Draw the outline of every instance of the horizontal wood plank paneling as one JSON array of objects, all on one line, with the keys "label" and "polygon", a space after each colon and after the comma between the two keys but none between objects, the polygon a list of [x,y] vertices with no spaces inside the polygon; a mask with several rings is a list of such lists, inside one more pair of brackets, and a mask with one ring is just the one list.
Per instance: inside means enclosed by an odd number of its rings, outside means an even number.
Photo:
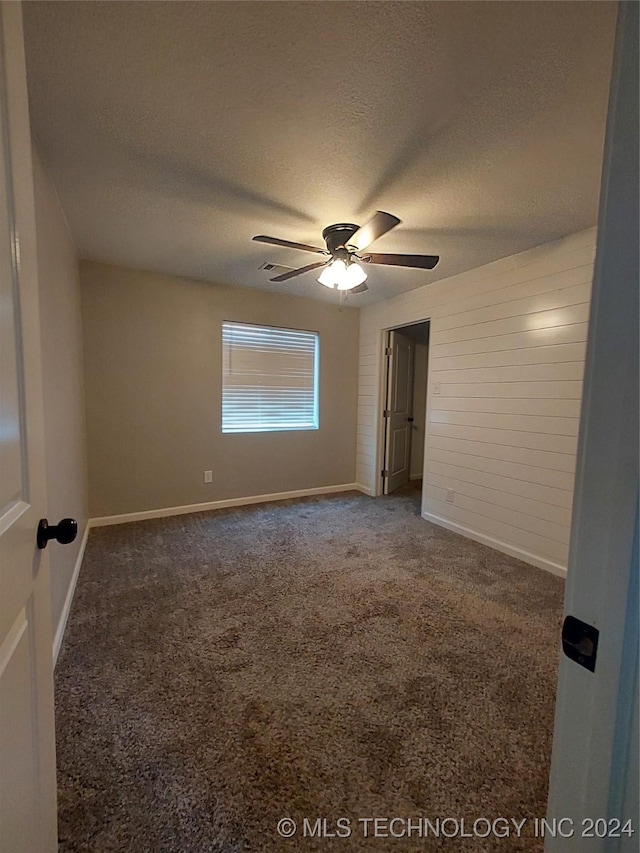
[{"label": "horizontal wood plank paneling", "polygon": [[495,397],[503,397],[520,399],[535,398],[547,399],[552,398],[581,400],[582,382],[577,380],[575,381],[535,382],[521,383],[516,381],[497,383],[451,383],[441,384],[441,395],[457,397],[465,396],[470,398]]},{"label": "horizontal wood plank paneling", "polygon": [[575,468],[571,454],[530,449],[521,447],[470,440],[462,440],[458,438],[442,436],[431,434],[430,447],[484,458],[514,462],[521,464],[531,465],[552,470],[558,470],[572,473]]},{"label": "horizontal wood plank paneling", "polygon": [[587,322],[541,329],[536,329],[505,335],[453,342],[448,344],[440,344],[437,353],[434,351],[434,358],[455,355],[489,352],[509,351],[540,346],[577,342],[586,343]]},{"label": "horizontal wood plank paneling", "polygon": [[496,443],[502,446],[518,447],[564,454],[575,455],[577,448],[577,437],[556,435],[526,431],[513,431],[501,429],[443,423],[432,422],[430,426],[430,434],[431,438],[442,436],[454,439],[459,439],[481,443]]},{"label": "horizontal wood plank paneling", "polygon": [[488,397],[476,398],[441,396],[433,402],[433,408],[440,410],[514,414],[529,414],[547,416],[573,417],[578,418],[580,414],[580,400],[574,399],[520,398],[492,398]]},{"label": "horizontal wood plank paneling", "polygon": [[507,495],[520,495],[555,506],[566,508],[570,508],[572,504],[572,494],[570,489],[553,487],[493,472],[466,468],[455,464],[439,462],[435,460],[431,460],[425,474],[428,479],[432,473],[439,474],[446,477],[488,487],[503,492]]},{"label": "horizontal wood plank paneling", "polygon": [[[513,283],[505,285],[503,294],[496,290],[483,290],[478,294],[465,298],[464,302],[456,301],[447,306],[443,306],[439,313],[443,319],[469,310],[478,309],[497,304],[507,304],[512,301],[529,296],[538,297],[549,292],[554,292],[570,286],[586,283],[590,283],[593,263],[592,252],[588,251],[588,255],[582,255],[580,259],[584,261],[575,267],[568,268],[557,273],[526,280],[521,283]],[[502,280],[507,281],[508,275]]]},{"label": "horizontal wood plank paneling", "polygon": [[[513,552],[533,556],[537,565],[548,564],[554,570],[566,564],[596,229],[590,230],[369,306],[361,311],[361,370],[360,381],[358,482],[374,492],[378,487],[381,401],[382,330],[430,318],[431,328],[423,512]],[[447,490],[454,490],[454,502],[446,501]]]},{"label": "horizontal wood plank paneling", "polygon": [[543,554],[552,562],[566,566],[568,554],[568,545],[535,534],[517,527],[507,522],[501,522],[484,515],[480,515],[450,504],[435,500],[430,500],[425,512],[442,517],[485,534],[508,545],[513,545],[521,547],[523,551],[531,552],[536,555]]},{"label": "horizontal wood plank paneling", "polygon": [[572,361],[549,364],[522,364],[510,366],[481,367],[447,370],[441,369],[439,364],[434,364],[432,374],[434,380],[443,383],[459,383],[508,382],[513,383],[559,381],[576,380],[581,383],[583,371],[583,362]]},{"label": "horizontal wood plank paneling", "polygon": [[574,418],[550,417],[539,417],[531,415],[508,415],[501,413],[468,413],[456,411],[439,411],[435,410],[431,412],[430,422],[446,423],[458,425],[476,426],[513,431],[519,431],[576,436],[578,430],[579,420]]},{"label": "horizontal wood plank paneling", "polygon": [[465,355],[450,356],[434,355],[433,369],[463,370],[473,368],[504,366],[571,363],[572,362],[584,362],[586,343],[571,343],[554,346],[543,346],[476,353]]},{"label": "horizontal wood plank paneling", "polygon": [[458,480],[453,477],[430,473],[428,484],[445,490],[452,488],[459,494],[501,507],[505,507],[538,518],[561,524],[568,528],[571,518],[571,510],[536,500],[475,484],[465,480]]},{"label": "horizontal wood plank paneling", "polygon": [[429,458],[426,469],[430,470],[431,462],[441,462],[464,468],[498,474],[509,478],[552,487],[569,491],[573,489],[573,474],[565,472],[514,462],[499,460],[459,452],[455,452],[429,447]]},{"label": "horizontal wood plank paneling", "polygon": [[549,310],[582,304],[589,299],[590,281],[586,272],[582,274],[583,283],[542,294],[495,304],[472,310],[467,310],[444,317],[439,321],[439,329],[443,330],[471,326],[475,327],[479,324],[495,320],[538,313]]},{"label": "horizontal wood plank paneling", "polygon": [[[458,493],[457,507],[483,517],[511,525],[517,529],[526,531],[563,544],[569,544],[569,531],[567,527],[527,513],[520,512],[511,507],[501,506],[468,496],[463,493]],[[446,502],[446,490],[434,485],[430,490],[430,498],[434,504]]]},{"label": "horizontal wood plank paneling", "polygon": [[560,326],[564,326],[586,322],[588,318],[589,302],[580,304],[572,305],[559,309],[552,309],[544,311],[534,311],[504,318],[498,320],[486,321],[454,328],[440,330],[436,327],[433,333],[432,343],[434,347],[440,344],[454,342],[498,337],[502,335],[544,329],[554,329]]}]

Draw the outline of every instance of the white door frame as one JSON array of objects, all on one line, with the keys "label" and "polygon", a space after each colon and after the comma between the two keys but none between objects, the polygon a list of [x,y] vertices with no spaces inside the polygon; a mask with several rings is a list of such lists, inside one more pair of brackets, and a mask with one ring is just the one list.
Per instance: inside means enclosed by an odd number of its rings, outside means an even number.
[{"label": "white door frame", "polygon": [[[431,316],[420,319],[412,320],[401,325],[396,324],[379,330],[378,339],[378,392],[375,403],[376,433],[376,477],[372,496],[377,497],[383,495],[383,480],[382,473],[385,462],[385,420],[383,415],[386,404],[386,387],[387,367],[385,355],[389,331],[400,331],[404,328],[428,322],[431,323]],[[427,417],[425,418],[424,453],[425,465],[427,454],[428,420],[429,395],[427,393]],[[429,388],[432,359],[429,357],[427,371],[427,386]]]},{"label": "white door frame", "polygon": [[409,366],[410,376],[409,384],[410,388],[407,403],[405,427],[406,445],[405,443],[406,479],[407,484],[410,477],[412,432],[414,385],[415,359],[415,341],[402,333],[402,329],[395,329],[387,332],[387,346],[385,353],[386,371],[387,375],[385,399],[385,407],[383,416],[385,433],[384,468],[387,474],[382,477],[384,494],[390,494],[403,484],[393,485],[394,475],[392,471],[395,454],[392,450],[393,444],[393,425],[396,418],[395,407],[395,401],[397,389],[397,367],[396,360],[399,350],[399,344],[396,339],[397,334],[407,342],[411,353]]},{"label": "white door frame", "polygon": [[[547,818],[570,820],[574,833],[571,837],[547,838],[545,850],[571,853],[637,850],[639,838],[637,790],[638,757],[631,744],[637,743],[638,707],[638,309],[638,2],[620,3],[604,156],[595,267],[590,315],[565,604],[565,615],[571,615],[599,630],[594,672],[563,656],[560,665]],[[583,838],[583,819],[624,820],[634,818],[635,837]]]}]

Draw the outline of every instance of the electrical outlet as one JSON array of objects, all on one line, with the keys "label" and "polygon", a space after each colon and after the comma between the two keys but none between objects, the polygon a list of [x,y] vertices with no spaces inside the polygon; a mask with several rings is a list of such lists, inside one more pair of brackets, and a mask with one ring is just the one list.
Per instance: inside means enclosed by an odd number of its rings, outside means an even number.
[{"label": "electrical outlet", "polygon": [[436,395],[441,395],[441,384],[438,380],[434,384],[433,390],[433,394]]},{"label": "electrical outlet", "polygon": [[213,478],[212,476],[212,472],[213,471],[209,470],[208,471],[204,471],[204,484],[208,484],[212,483]]},{"label": "electrical outlet", "polygon": [[446,492],[446,501],[452,503],[454,502],[455,495],[455,491],[452,489],[447,489]]}]

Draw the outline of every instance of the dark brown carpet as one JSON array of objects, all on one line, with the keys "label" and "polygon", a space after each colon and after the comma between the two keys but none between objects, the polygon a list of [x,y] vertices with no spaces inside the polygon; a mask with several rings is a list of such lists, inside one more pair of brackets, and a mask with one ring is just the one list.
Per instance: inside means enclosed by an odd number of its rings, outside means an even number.
[{"label": "dark brown carpet", "polygon": [[[411,491],[376,500],[355,493],[148,521],[92,530],[56,675],[61,850],[151,852],[350,850],[541,851],[530,823],[519,838],[424,838],[363,837],[362,817],[466,819],[466,833],[475,819],[544,817],[554,705],[563,584],[562,580],[425,522],[419,516],[419,497]],[[350,838],[301,838],[303,818],[328,818],[327,831],[339,817],[351,821]],[[292,841],[278,836],[276,822],[287,815],[298,822],[301,830]]]}]

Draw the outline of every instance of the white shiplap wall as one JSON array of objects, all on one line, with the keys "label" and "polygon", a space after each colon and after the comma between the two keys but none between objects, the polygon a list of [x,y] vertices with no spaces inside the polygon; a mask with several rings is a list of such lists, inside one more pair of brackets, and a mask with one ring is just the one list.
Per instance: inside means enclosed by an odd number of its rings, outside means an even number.
[{"label": "white shiplap wall", "polygon": [[[595,245],[595,229],[591,229],[375,304],[361,311],[357,479],[364,492],[378,495],[382,453],[382,348],[385,329],[425,319],[431,320],[423,506],[423,517],[561,575],[566,570],[589,304]],[[446,488],[455,490],[454,503],[446,502]]]}]

